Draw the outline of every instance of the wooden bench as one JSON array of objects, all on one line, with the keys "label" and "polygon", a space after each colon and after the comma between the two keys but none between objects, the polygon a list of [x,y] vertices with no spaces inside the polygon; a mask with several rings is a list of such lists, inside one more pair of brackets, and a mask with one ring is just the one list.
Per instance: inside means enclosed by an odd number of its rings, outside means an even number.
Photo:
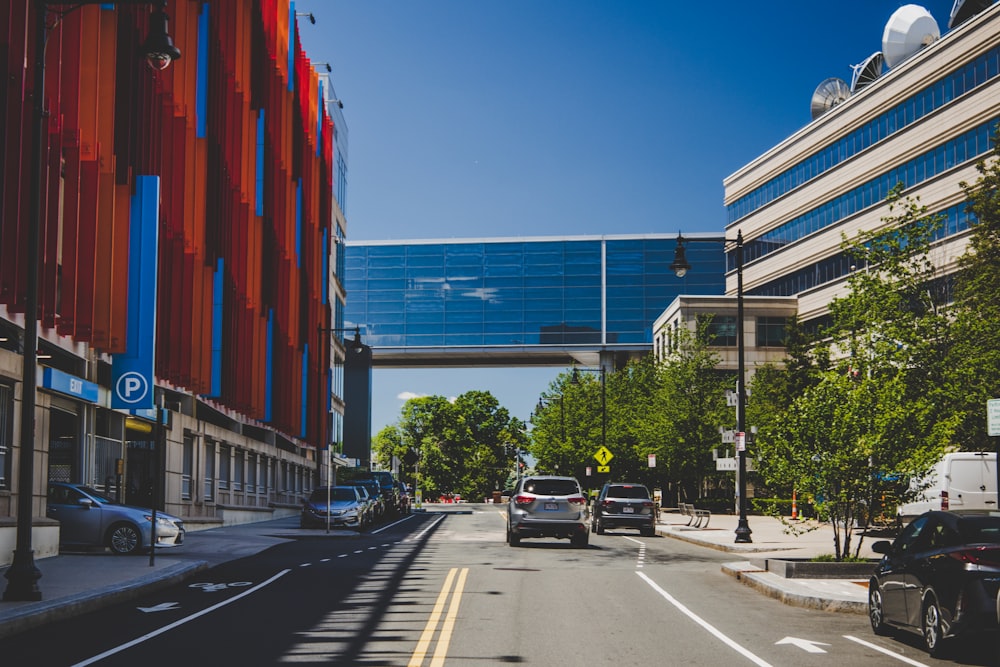
[{"label": "wooden bench", "polygon": [[711,515],[709,510],[695,508],[693,504],[679,503],[679,510],[681,515],[689,517],[687,525],[697,528],[706,528],[709,523]]}]

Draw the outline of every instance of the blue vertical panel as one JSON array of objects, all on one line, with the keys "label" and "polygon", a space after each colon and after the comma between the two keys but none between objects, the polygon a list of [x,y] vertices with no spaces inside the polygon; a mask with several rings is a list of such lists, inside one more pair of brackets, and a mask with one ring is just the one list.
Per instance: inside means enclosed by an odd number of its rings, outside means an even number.
[{"label": "blue vertical panel", "polygon": [[318,83],[317,111],[316,144],[316,157],[321,156],[322,148],[322,143],[321,139],[325,108],[324,89],[322,78]]},{"label": "blue vertical panel", "polygon": [[297,268],[301,268],[301,251],[302,229],[302,179],[298,178],[296,189],[295,214],[295,241],[296,263]]},{"label": "blue vertical panel", "polygon": [[307,428],[308,420],[308,387],[309,345],[306,343],[302,356],[302,366],[301,409],[301,422],[300,437],[304,439],[308,436]]},{"label": "blue vertical panel", "polygon": [[256,163],[255,186],[256,194],[255,198],[256,202],[255,209],[256,215],[262,217],[264,214],[264,187],[265,165],[265,109],[260,109],[257,123],[256,154]]},{"label": "blue vertical panel", "polygon": [[273,397],[273,342],[274,316],[273,309],[269,309],[268,313],[266,330],[265,353],[266,357],[265,364],[265,422],[270,422],[272,419]]},{"label": "blue vertical panel", "polygon": [[321,303],[325,306],[328,302],[329,270],[329,232],[325,227],[322,232],[322,257],[323,283],[321,287]]},{"label": "blue vertical panel", "polygon": [[112,356],[112,409],[152,409],[154,405],[154,382],[157,282],[160,181],[159,176],[137,176],[135,180],[135,194],[131,197],[129,241],[128,312],[125,353]]},{"label": "blue vertical panel", "polygon": [[222,367],[223,321],[224,289],[223,290],[224,259],[219,257],[213,281],[212,341],[211,364],[211,397],[220,397],[222,390]]},{"label": "blue vertical panel", "polygon": [[208,3],[203,3],[198,21],[196,83],[196,93],[195,97],[196,111],[196,137],[201,138],[206,138],[207,114],[207,96],[209,53],[208,43],[209,39],[209,11],[210,7]]}]

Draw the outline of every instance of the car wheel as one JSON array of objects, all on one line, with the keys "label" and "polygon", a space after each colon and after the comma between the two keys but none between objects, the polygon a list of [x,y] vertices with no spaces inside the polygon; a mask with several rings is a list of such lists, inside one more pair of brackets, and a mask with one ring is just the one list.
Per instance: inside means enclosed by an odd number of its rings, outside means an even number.
[{"label": "car wheel", "polygon": [[869,609],[869,618],[874,634],[882,636],[889,635],[890,631],[885,622],[883,599],[881,591],[875,582],[869,583],[869,593],[868,597]]},{"label": "car wheel", "polygon": [[606,534],[605,533],[605,527],[603,523],[600,519],[597,519],[596,526],[596,530],[597,534],[602,535]]},{"label": "car wheel", "polygon": [[575,534],[571,538],[571,544],[576,547],[581,548],[586,548],[589,543],[589,533],[585,532]]},{"label": "car wheel", "polygon": [[655,526],[648,526],[640,528],[640,535],[646,537],[651,537],[655,536]]},{"label": "car wheel", "polygon": [[940,610],[937,600],[933,595],[929,595],[924,603],[922,617],[922,630],[925,648],[931,657],[939,657],[942,655],[943,633]]},{"label": "car wheel", "polygon": [[520,545],[520,536],[512,532],[508,526],[507,537],[507,541],[511,547],[516,547]]},{"label": "car wheel", "polygon": [[141,546],[141,537],[139,531],[133,524],[121,523],[113,526],[109,531],[107,541],[107,545],[115,554],[124,555],[129,555],[138,551]]}]

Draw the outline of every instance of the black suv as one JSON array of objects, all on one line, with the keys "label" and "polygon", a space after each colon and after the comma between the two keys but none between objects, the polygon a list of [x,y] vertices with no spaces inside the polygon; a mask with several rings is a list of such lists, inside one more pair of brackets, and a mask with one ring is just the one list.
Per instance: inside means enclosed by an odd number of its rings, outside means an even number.
[{"label": "black suv", "polygon": [[389,471],[371,471],[360,468],[346,468],[338,471],[338,479],[344,481],[340,483],[352,484],[363,481],[371,483],[377,486],[376,493],[381,499],[382,514],[393,515],[401,514],[399,491],[395,479]]},{"label": "black suv", "polygon": [[625,483],[606,483],[594,503],[592,515],[592,530],[598,534],[604,534],[606,529],[620,527],[637,528],[643,536],[655,536],[655,507],[647,487],[641,484]]}]

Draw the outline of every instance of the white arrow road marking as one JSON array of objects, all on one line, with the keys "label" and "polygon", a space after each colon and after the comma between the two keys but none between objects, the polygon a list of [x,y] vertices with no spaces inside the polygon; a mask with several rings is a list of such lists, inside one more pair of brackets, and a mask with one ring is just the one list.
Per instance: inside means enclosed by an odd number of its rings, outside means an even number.
[{"label": "white arrow road marking", "polygon": [[830,644],[821,642],[791,637],[786,637],[774,643],[777,645],[791,644],[800,648],[809,653],[825,653],[828,652],[818,646],[830,646]]},{"label": "white arrow road marking", "polygon": [[159,604],[152,607],[142,607],[136,608],[145,613],[164,611],[173,609],[178,607],[179,603],[173,602],[165,602]]}]

